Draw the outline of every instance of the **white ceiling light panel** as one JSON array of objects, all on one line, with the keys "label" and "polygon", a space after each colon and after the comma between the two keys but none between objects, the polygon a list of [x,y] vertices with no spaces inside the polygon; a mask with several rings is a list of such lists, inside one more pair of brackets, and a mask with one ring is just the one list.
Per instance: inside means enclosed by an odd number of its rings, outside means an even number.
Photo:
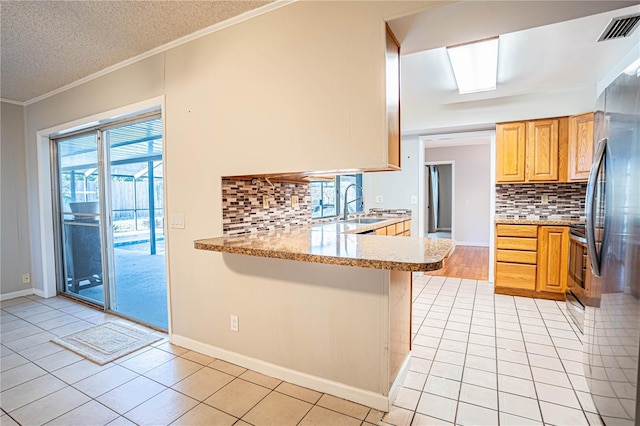
[{"label": "white ceiling light panel", "polygon": [[494,90],[496,90],[497,78],[498,45],[499,37],[491,38],[447,47],[447,52],[453,69],[457,84],[459,93],[463,94]]}]

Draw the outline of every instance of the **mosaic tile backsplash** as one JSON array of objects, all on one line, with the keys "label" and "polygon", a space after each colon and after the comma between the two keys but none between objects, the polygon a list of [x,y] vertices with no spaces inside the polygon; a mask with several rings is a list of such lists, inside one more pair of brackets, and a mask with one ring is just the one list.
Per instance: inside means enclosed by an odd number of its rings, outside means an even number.
[{"label": "mosaic tile backsplash", "polygon": [[[496,219],[531,219],[554,220],[568,220],[585,221],[585,213],[586,183],[579,182],[575,183],[541,184],[496,184]],[[544,194],[548,195],[548,204],[542,204],[542,198]]]},{"label": "mosaic tile backsplash", "polygon": [[397,216],[412,216],[412,209],[390,209],[374,208],[370,208],[369,211],[369,215],[374,215],[390,217]]},{"label": "mosaic tile backsplash", "polygon": [[[274,182],[270,183],[260,179],[244,180],[222,178],[223,233],[227,235],[233,235],[284,228],[290,225],[303,224],[311,221],[310,209],[311,205],[310,185],[302,183]],[[292,207],[291,203],[293,195],[298,197],[298,207]],[[269,208],[263,208],[263,196],[268,196]]]},{"label": "mosaic tile backsplash", "polygon": [[[335,217],[316,219],[311,219],[311,192],[309,184],[301,183],[277,182],[268,183],[263,179],[255,179],[249,180],[222,178],[222,191],[223,235],[236,235],[285,228],[291,225],[332,221],[336,220]],[[411,209],[369,209],[369,215],[396,216],[402,216],[411,215]],[[294,196],[298,196],[298,207],[292,207],[291,201]],[[263,196],[268,197],[269,205],[268,209],[263,207]],[[358,216],[365,213],[360,213],[352,216]]]}]

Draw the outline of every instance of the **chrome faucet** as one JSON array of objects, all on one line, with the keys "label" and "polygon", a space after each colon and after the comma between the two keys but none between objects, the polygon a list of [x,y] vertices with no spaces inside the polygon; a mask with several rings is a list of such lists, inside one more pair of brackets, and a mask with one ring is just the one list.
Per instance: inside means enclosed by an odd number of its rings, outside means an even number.
[{"label": "chrome faucet", "polygon": [[357,197],[352,200],[348,202],[347,201],[347,197],[349,189],[354,186],[360,189],[361,193],[362,194],[363,192],[363,188],[355,183],[354,183],[347,186],[344,193],[343,212],[343,220],[347,220],[348,208],[347,209],[348,205],[349,204],[356,201],[360,198],[363,208],[364,206],[364,201],[363,194],[359,197]]}]

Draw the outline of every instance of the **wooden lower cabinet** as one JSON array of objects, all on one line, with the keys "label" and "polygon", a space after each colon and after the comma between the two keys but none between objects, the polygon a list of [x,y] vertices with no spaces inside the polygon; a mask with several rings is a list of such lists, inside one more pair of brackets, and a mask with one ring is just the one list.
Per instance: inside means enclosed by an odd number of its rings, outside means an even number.
[{"label": "wooden lower cabinet", "polygon": [[535,265],[537,258],[537,253],[534,251],[509,250],[498,249],[496,252],[496,260],[501,263],[505,263],[510,262],[510,263],[529,264]]},{"label": "wooden lower cabinet", "polygon": [[411,220],[405,220],[405,221],[375,229],[375,235],[400,236],[410,236]]},{"label": "wooden lower cabinet", "polygon": [[500,277],[502,284],[512,288],[530,290],[535,290],[536,286],[536,265],[531,265],[502,262],[498,262],[496,269],[496,275]]},{"label": "wooden lower cabinet", "polygon": [[531,225],[506,225],[498,224],[496,231],[495,293],[563,300],[566,287],[568,270],[568,252],[569,248],[568,227],[563,226]]},{"label": "wooden lower cabinet", "polygon": [[551,292],[564,294],[567,286],[568,264],[569,234],[568,227],[541,226],[539,231],[538,240],[538,267],[537,290],[543,292]]}]

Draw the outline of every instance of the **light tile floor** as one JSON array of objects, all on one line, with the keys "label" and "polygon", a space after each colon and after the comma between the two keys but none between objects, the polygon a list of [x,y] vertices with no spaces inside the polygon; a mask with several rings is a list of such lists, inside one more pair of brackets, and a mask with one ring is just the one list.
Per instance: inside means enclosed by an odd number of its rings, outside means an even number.
[{"label": "light tile floor", "polygon": [[414,279],[413,327],[414,333],[413,359],[405,381],[390,413],[385,413],[275,379],[205,355],[172,345],[166,339],[106,365],[99,366],[50,342],[53,337],[63,335],[109,320],[131,323],[62,298],[44,299],[34,296],[0,302],[0,389],[1,425],[132,425],[366,425],[373,424],[414,425],[448,424],[473,425],[584,424],[601,425],[582,374],[580,338],[565,317],[563,303],[496,295],[488,282],[417,275]]}]

